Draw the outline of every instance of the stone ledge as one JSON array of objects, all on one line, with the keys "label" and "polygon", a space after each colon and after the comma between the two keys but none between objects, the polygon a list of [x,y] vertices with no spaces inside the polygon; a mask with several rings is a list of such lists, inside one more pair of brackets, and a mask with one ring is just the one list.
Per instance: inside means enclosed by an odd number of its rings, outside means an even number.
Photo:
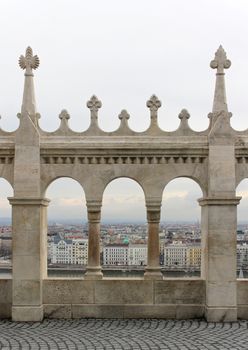
[{"label": "stone ledge", "polygon": [[127,318],[143,318],[178,319],[191,319],[202,318],[204,315],[205,306],[201,304],[197,305],[167,304],[154,305],[128,304],[125,305],[121,304],[113,304],[105,305],[101,304],[97,305],[93,304],[48,304],[44,306],[44,317],[49,318],[63,318],[67,319],[76,318],[120,318],[118,319]]}]

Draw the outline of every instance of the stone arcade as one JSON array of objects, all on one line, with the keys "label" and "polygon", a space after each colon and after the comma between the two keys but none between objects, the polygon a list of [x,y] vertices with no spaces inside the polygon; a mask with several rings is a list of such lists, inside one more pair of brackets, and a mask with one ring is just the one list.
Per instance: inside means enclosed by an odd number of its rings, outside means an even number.
[{"label": "stone arcade", "polygon": [[[193,131],[188,125],[189,113],[184,108],[179,115],[180,125],[175,132],[167,132],[160,129],[157,122],[157,113],[161,103],[154,94],[147,103],[151,117],[151,124],[145,132],[133,132],[128,125],[129,114],[124,110],[120,112],[120,127],[115,132],[105,132],[98,127],[98,111],[102,104],[95,95],[87,103],[91,116],[91,125],[85,132],[73,132],[68,125],[69,115],[65,109],[60,113],[61,125],[55,132],[44,132],[39,126],[39,115],[36,108],[33,79],[33,70],[39,67],[39,60],[28,46],[25,56],[21,56],[19,62],[21,68],[25,70],[25,81],[19,128],[14,132],[6,132],[0,129],[0,175],[11,184],[14,190],[14,197],[9,199],[12,206],[13,236],[13,279],[0,279],[0,317],[10,317],[17,321],[38,321],[46,317],[63,318],[96,317],[133,318],[138,317],[161,318],[195,318],[204,316],[209,321],[236,321],[237,317],[248,319],[248,280],[236,280],[236,229],[237,205],[241,199],[235,195],[238,183],[248,176],[248,131],[238,132],[231,128],[225,93],[224,70],[230,67],[231,63],[226,57],[225,51],[220,45],[210,66],[217,71],[213,108],[208,117],[210,121],[208,129],[200,132]],[[144,190],[147,211],[148,233],[148,263],[143,279],[104,279],[101,272],[99,243],[102,195],[109,181],[120,177],[129,177],[138,182]],[[159,263],[159,226],[161,201],[164,188],[171,180],[178,177],[187,177],[196,181],[201,187],[203,196],[199,201],[202,211],[202,273],[201,278],[183,279],[162,278]],[[51,182],[60,177],[70,177],[79,182],[85,191],[88,212],[89,232],[88,265],[85,278],[71,279],[47,278],[47,207],[50,201],[45,198],[46,189]]]}]

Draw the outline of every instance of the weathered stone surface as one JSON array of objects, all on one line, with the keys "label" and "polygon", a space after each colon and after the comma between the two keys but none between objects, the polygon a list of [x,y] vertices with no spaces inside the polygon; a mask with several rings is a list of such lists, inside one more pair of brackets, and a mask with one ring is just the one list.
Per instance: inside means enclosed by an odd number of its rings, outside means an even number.
[{"label": "weathered stone surface", "polygon": [[19,279],[13,281],[13,306],[21,306],[25,305],[40,306],[42,302],[41,297],[41,286],[42,282],[39,280],[25,280]]},{"label": "weathered stone surface", "polygon": [[11,303],[9,303],[3,302],[5,303],[0,303],[0,319],[2,319],[11,318],[12,312],[12,307]]},{"label": "weathered stone surface", "polygon": [[154,282],[154,303],[157,304],[205,304],[205,281],[197,279],[180,280],[176,280],[164,279],[166,280]]},{"label": "weathered stone surface", "polygon": [[239,307],[238,305],[237,311],[237,315],[238,319],[245,320],[247,320],[248,318],[248,306],[246,305],[240,305]]},{"label": "weathered stone surface", "polygon": [[104,305],[97,305],[93,304],[95,305],[72,305],[72,318],[123,318],[124,316],[124,306],[122,305],[110,305],[112,304]]},{"label": "weathered stone surface", "polygon": [[11,303],[12,301],[12,279],[0,279],[0,303]]},{"label": "weathered stone surface", "polygon": [[46,304],[87,304],[94,303],[94,282],[92,281],[79,280],[67,279],[68,280],[62,279],[48,279],[43,281],[43,303]]},{"label": "weathered stone surface", "polygon": [[238,305],[247,305],[248,307],[248,280],[244,279],[242,279],[237,281],[237,301]]},{"label": "weathered stone surface", "polygon": [[153,285],[152,281],[133,280],[109,280],[95,281],[95,303],[98,304],[153,304]]},{"label": "weathered stone surface", "polygon": [[175,319],[176,317],[176,310],[177,306],[175,305],[125,305],[124,310],[124,318],[152,318],[171,319]]},{"label": "weathered stone surface", "polygon": [[47,305],[45,304],[43,305],[44,311],[44,317],[47,318],[64,319],[68,319],[72,318],[72,308],[71,304],[51,304]]},{"label": "weathered stone surface", "polygon": [[204,316],[205,306],[203,305],[194,305],[196,304],[190,305],[186,305],[180,304],[176,306],[176,319],[180,320],[181,319],[192,319],[203,318]]},{"label": "weathered stone surface", "polygon": [[209,322],[233,322],[233,320],[237,320],[237,308],[235,307],[231,308],[211,307],[206,307],[205,314],[206,320]]},{"label": "weathered stone surface", "polygon": [[12,320],[15,321],[29,322],[30,321],[37,322],[42,321],[43,317],[44,317],[43,310],[43,306],[17,306],[13,307],[12,305]]}]

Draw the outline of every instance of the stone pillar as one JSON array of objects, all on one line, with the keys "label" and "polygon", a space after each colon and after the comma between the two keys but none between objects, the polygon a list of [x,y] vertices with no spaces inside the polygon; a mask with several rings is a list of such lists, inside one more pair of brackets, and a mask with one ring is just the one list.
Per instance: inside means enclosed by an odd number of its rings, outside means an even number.
[{"label": "stone pillar", "polygon": [[157,203],[147,203],[146,208],[147,206],[147,211],[148,233],[148,258],[146,270],[144,276],[145,279],[162,279],[163,277],[161,272],[159,254],[160,256],[159,243],[159,228],[160,218],[161,202]]},{"label": "stone pillar", "polygon": [[8,199],[12,207],[12,239],[13,243],[12,252],[13,256],[12,261],[13,266],[12,289],[12,317],[13,321],[41,321],[43,317],[42,292],[42,282],[47,273],[47,206],[50,200],[42,198],[13,198]]},{"label": "stone pillar", "polygon": [[240,198],[234,197],[232,198],[205,198],[198,200],[202,208],[202,242],[203,246],[202,257],[202,276],[206,281],[206,303],[205,316],[208,322],[227,322],[237,320],[237,303],[236,280],[236,246],[237,208]]},{"label": "stone pillar", "polygon": [[102,279],[103,275],[101,270],[100,259],[100,230],[101,208],[101,202],[91,201],[87,201],[88,223],[88,263],[87,270],[85,275],[85,279],[92,279],[90,280]]}]

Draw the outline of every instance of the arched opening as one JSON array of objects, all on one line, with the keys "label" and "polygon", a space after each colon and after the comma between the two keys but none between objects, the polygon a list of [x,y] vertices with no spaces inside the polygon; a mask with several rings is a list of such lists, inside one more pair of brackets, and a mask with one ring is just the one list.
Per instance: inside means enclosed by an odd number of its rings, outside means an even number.
[{"label": "arched opening", "polygon": [[2,178],[0,178],[1,197],[0,198],[0,278],[4,278],[10,276],[12,272],[12,213],[11,206],[7,198],[13,196],[13,189],[9,182]]},{"label": "arched opening", "polygon": [[240,203],[237,207],[237,278],[248,278],[248,218],[247,214],[248,210],[248,179],[244,179],[237,187],[236,191],[236,195],[242,197]]},{"label": "arched opening", "polygon": [[46,196],[51,201],[48,208],[47,255],[48,276],[58,277],[63,276],[70,277],[83,275],[87,266],[88,254],[88,235],[87,216],[85,196],[83,189],[78,182],[70,178],[59,178],[51,183],[47,189]]},{"label": "arched opening", "polygon": [[108,184],[104,192],[103,198],[101,228],[102,262],[104,276],[112,277],[131,277],[142,276],[144,271],[144,267],[147,263],[147,228],[146,219],[145,200],[144,193],[140,185],[135,181],[128,178],[118,178]]},{"label": "arched opening", "polygon": [[200,216],[201,214],[200,207],[197,201],[202,195],[202,191],[198,184],[193,180],[188,178],[176,178],[169,183],[164,189],[162,201],[160,239],[160,261],[164,275],[168,277],[189,277],[200,276],[201,272],[201,237]]}]

